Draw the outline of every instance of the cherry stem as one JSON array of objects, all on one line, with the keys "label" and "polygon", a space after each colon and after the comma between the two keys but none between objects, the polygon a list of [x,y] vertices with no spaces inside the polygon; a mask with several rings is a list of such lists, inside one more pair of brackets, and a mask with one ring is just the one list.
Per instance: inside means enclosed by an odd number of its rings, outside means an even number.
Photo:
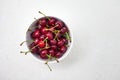
[{"label": "cherry stem", "polygon": [[44,40],[44,42],[47,41],[48,37],[47,36]]},{"label": "cherry stem", "polygon": [[47,64],[49,63],[45,63],[48,67],[50,71],[52,71],[51,67]]},{"label": "cherry stem", "polygon": [[[57,58],[47,54],[47,56],[49,60],[52,59],[52,58],[56,60],[58,64],[59,62],[59,60]],[[50,58],[51,59],[49,59],[49,58]]]},{"label": "cherry stem", "polygon": [[54,32],[55,34],[55,36],[54,41],[56,38],[58,42],[59,40],[57,36],[57,34],[61,31],[58,30],[55,30]]},{"label": "cherry stem", "polygon": [[30,29],[26,30],[29,31],[33,31]]},{"label": "cherry stem", "polygon": [[38,43],[37,45],[33,47],[28,51],[20,51],[20,53],[25,53],[25,55],[28,55],[26,54],[32,51],[32,49],[33,49],[39,45]]},{"label": "cherry stem", "polygon": [[55,57],[54,57],[57,62],[58,64],[59,62],[59,60]]},{"label": "cherry stem", "polygon": [[21,46],[26,42],[32,42],[34,40],[27,40],[29,41],[24,41],[19,45]]},{"label": "cherry stem", "polygon": [[48,65],[48,61],[50,61],[51,57],[52,56],[47,54],[48,59],[47,60],[45,63],[48,67],[50,70],[51,71],[52,71],[51,67]]},{"label": "cherry stem", "polygon": [[71,39],[68,33],[66,31],[65,35],[66,33],[66,37],[69,41],[70,40],[71,43]]},{"label": "cherry stem", "polygon": [[20,51],[20,53],[25,53],[26,56],[27,54],[28,53],[32,51],[25,51],[27,52],[23,51]]},{"label": "cherry stem", "polygon": [[41,14],[49,20],[51,19],[40,11],[38,12]]},{"label": "cherry stem", "polygon": [[37,18],[33,18],[36,20],[37,20]]}]

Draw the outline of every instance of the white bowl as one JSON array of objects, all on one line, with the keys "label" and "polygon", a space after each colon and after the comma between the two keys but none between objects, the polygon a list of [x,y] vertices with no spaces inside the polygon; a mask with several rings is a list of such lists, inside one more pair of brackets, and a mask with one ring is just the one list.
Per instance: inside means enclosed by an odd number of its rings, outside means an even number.
[{"label": "white bowl", "polygon": [[[66,22],[63,21],[67,27],[69,30],[70,35],[71,39],[71,42],[68,43],[69,46],[67,50],[63,55],[62,57],[58,58],[59,61],[63,60],[66,56],[67,58],[67,56],[69,53],[72,47],[73,43],[73,37],[71,29],[70,30],[69,25],[66,25]],[[40,18],[36,20],[29,26],[28,30],[29,29],[35,30],[34,29],[38,26],[35,26],[35,25]],[[37,55],[31,53],[33,56],[41,62],[44,63],[47,61],[43,59],[42,59]],[[30,35],[32,31],[27,31],[26,34],[26,41],[28,40],[32,40],[31,39]],[[49,63],[57,63],[57,61],[55,60],[50,60]],[[27,41],[27,46],[29,50],[29,45],[32,43],[28,42]],[[58,19],[62,21],[61,19],[57,18]],[[41,18],[43,18],[42,16]],[[51,17],[51,16],[50,15],[50,17]],[[55,18],[56,18],[56,17],[55,16]]]}]

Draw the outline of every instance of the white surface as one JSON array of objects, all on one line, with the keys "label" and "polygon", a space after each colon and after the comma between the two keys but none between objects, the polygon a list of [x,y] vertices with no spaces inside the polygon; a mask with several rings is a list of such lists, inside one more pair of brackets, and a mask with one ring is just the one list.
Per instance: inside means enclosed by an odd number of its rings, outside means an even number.
[{"label": "white surface", "polygon": [[[120,80],[120,0],[0,0],[0,55],[0,80],[66,80]],[[46,65],[39,63],[34,57],[29,54],[26,56],[22,54],[19,53],[20,50],[26,50],[26,47],[19,47],[19,43],[24,40],[25,40],[25,32],[34,19],[32,18],[36,17],[37,18],[43,16],[37,13],[39,10],[43,12],[47,15],[55,16],[61,19],[69,24],[72,29],[74,38],[74,43],[71,52],[68,57],[64,59],[61,63],[57,64],[50,64],[54,71],[50,72]]]}]

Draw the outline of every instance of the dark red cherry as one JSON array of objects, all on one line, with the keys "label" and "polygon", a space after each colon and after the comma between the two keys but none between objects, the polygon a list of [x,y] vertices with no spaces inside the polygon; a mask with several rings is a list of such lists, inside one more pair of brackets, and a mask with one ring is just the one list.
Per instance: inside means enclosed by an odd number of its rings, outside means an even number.
[{"label": "dark red cherry", "polygon": [[38,44],[39,40],[37,37],[34,41],[35,44]]},{"label": "dark red cherry", "polygon": [[66,44],[68,44],[68,40],[65,38],[60,39]]},{"label": "dark red cherry", "polygon": [[55,25],[57,29],[61,29],[64,25],[62,21],[58,20],[59,21],[56,21]]},{"label": "dark red cherry", "polygon": [[54,26],[56,21],[56,19],[52,17],[51,17],[49,21],[48,20],[48,24],[51,26]]},{"label": "dark red cherry", "polygon": [[44,40],[46,37],[43,33],[39,38],[40,40]]},{"label": "dark red cherry", "polygon": [[57,46],[55,45],[51,45],[51,49],[56,50],[57,50]]},{"label": "dark red cherry", "polygon": [[40,32],[41,30],[42,35],[43,34],[47,33],[48,29],[47,31],[46,27],[41,27]]},{"label": "dark red cherry", "polygon": [[48,57],[47,58],[48,52],[45,48],[45,50],[43,50],[39,52],[41,58],[43,59],[47,59]]},{"label": "dark red cherry", "polygon": [[53,38],[53,33],[52,32],[48,32],[47,31],[46,36],[48,39],[48,40],[52,40]]},{"label": "dark red cherry", "polygon": [[56,45],[57,41],[54,39],[52,40],[50,40],[50,44],[52,45]]},{"label": "dark red cherry", "polygon": [[38,53],[39,50],[38,47],[33,47],[37,45],[33,42],[34,43],[31,43],[29,47],[30,47],[32,53]]},{"label": "dark red cherry", "polygon": [[56,58],[60,58],[63,54],[61,52],[57,52],[55,56]]},{"label": "dark red cherry", "polygon": [[60,39],[57,43],[57,46],[60,47],[64,45],[64,42],[61,40]]},{"label": "dark red cherry", "polygon": [[65,46],[61,46],[60,49],[61,52],[64,53],[67,51],[67,47],[64,45]]},{"label": "dark red cherry", "polygon": [[52,49],[51,49],[47,52],[50,54],[48,55],[55,56],[55,51]]},{"label": "dark red cherry", "polygon": [[42,18],[38,20],[38,24],[40,24],[42,26],[46,26],[47,22],[46,18]]},{"label": "dark red cherry", "polygon": [[32,34],[31,32],[31,36],[33,39],[38,38],[40,37],[40,33],[39,29],[36,29]]},{"label": "dark red cherry", "polygon": [[68,28],[67,27],[63,27],[60,31],[63,35],[65,33],[68,32]]}]

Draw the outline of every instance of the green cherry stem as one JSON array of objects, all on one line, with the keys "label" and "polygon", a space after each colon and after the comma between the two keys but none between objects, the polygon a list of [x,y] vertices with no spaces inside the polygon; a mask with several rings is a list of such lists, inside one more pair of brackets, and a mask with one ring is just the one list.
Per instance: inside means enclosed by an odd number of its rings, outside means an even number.
[{"label": "green cherry stem", "polygon": [[21,46],[26,42],[33,42],[33,40],[27,40],[29,41],[24,41],[19,45]]},{"label": "green cherry stem", "polygon": [[48,63],[50,61],[51,57],[52,56],[47,54],[48,59],[47,60],[45,63],[48,67],[51,72],[52,70]]},{"label": "green cherry stem", "polygon": [[71,42],[71,39],[68,33],[69,32],[64,33],[66,34],[66,38]]},{"label": "green cherry stem", "polygon": [[40,45],[38,43],[37,45],[33,47],[28,51],[20,51],[20,53],[25,53],[26,56],[27,54],[28,53],[32,51],[32,49],[33,49],[37,47],[38,46]]},{"label": "green cherry stem", "polygon": [[49,20],[51,19],[40,11],[38,12],[41,14]]},{"label": "green cherry stem", "polygon": [[52,57],[57,61],[55,62],[59,63],[59,61],[56,57]]}]

